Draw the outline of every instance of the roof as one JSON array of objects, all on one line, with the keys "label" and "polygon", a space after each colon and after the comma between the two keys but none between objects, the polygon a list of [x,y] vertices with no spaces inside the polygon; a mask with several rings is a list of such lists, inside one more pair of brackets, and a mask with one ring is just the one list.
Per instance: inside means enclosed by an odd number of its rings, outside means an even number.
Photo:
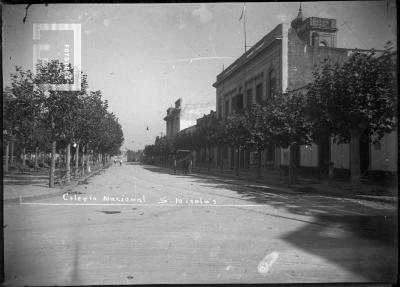
[{"label": "roof", "polygon": [[244,65],[253,59],[265,49],[271,45],[271,44],[277,40],[281,40],[282,38],[283,25],[279,24],[270,32],[254,45],[248,51],[243,54],[237,59],[229,66],[223,71],[217,75],[217,81],[212,85],[215,87],[221,82],[233,74],[240,67]]}]

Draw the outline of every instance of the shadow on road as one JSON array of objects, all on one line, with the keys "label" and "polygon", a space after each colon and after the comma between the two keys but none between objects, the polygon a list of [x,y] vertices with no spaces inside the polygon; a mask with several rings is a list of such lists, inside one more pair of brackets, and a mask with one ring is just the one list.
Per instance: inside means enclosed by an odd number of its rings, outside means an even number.
[{"label": "shadow on road", "polygon": [[127,162],[124,164],[129,165],[141,165],[141,163],[139,162]]},{"label": "shadow on road", "polygon": [[[143,168],[149,171],[158,173],[167,174],[174,174],[172,169],[161,168],[159,167],[147,165],[142,165]],[[177,173],[178,175],[178,170]]]},{"label": "shadow on road", "polygon": [[[395,282],[397,277],[397,217],[367,216],[316,216],[314,220],[327,225],[323,227],[313,224],[307,224],[300,228],[281,237],[281,238],[295,247],[322,258],[326,259],[335,264],[349,271],[353,274],[360,275],[368,281],[373,282]],[[368,240],[360,240],[356,237],[360,237]],[[354,232],[357,236],[353,236]]]},{"label": "shadow on road", "polygon": [[[285,235],[281,238],[296,247],[323,258],[347,269],[355,274],[361,275],[368,280],[379,282],[393,282],[397,273],[397,224],[398,220],[397,215],[393,210],[388,210],[376,204],[372,206],[358,203],[363,197],[352,195],[344,197],[339,195],[324,195],[314,188],[304,188],[290,192],[259,186],[250,188],[213,179],[203,178],[188,175],[193,181],[211,191],[225,189],[236,192],[239,198],[253,203],[269,205],[292,214],[312,217],[312,221],[299,229]],[[163,168],[151,166],[143,166],[144,169],[154,172],[165,174],[171,174],[171,172]],[[341,250],[351,250],[352,253],[345,256],[338,254],[338,248],[347,248]],[[344,262],[342,257],[353,258]],[[375,254],[373,248],[377,248]],[[385,250],[383,254],[379,251]],[[374,201],[379,203],[379,199]]]}]

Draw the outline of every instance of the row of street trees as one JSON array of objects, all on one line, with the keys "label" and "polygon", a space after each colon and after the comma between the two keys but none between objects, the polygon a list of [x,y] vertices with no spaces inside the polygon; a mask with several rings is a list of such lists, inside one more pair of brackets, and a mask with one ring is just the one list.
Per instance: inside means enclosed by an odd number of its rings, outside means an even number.
[{"label": "row of street trees", "polygon": [[[75,148],[75,175],[78,175],[79,157],[79,151],[81,151],[82,174],[91,163],[106,162],[111,155],[118,154],[123,141],[123,133],[117,117],[113,113],[109,112],[107,100],[103,100],[101,91],[88,91],[87,75],[81,73],[81,89],[77,91],[59,91],[49,88],[48,83],[57,84],[72,84],[73,67],[66,66],[61,62],[55,60],[47,62],[38,62],[35,75],[30,71],[24,71],[21,67],[16,67],[16,72],[11,75],[11,86],[5,88],[3,99],[3,135],[6,134],[6,169],[8,165],[8,153],[10,142],[13,150],[14,142],[18,143],[22,156],[22,165],[25,166],[25,153],[35,153],[35,169],[38,168],[38,155],[42,152],[47,153],[50,149],[51,155],[49,182],[49,186],[54,188],[54,176],[57,147],[59,151],[65,149],[66,156],[65,179],[70,182],[71,165],[71,143]],[[10,158],[13,165],[13,151]]]},{"label": "row of street trees", "polygon": [[310,83],[302,92],[291,92],[280,94],[275,94],[263,102],[253,104],[245,110],[234,112],[226,118],[219,120],[215,117],[210,116],[192,133],[179,133],[172,142],[159,139],[154,145],[146,146],[144,153],[148,155],[165,155],[179,149],[188,149],[195,150],[219,146],[232,146],[235,150],[246,149],[252,151],[256,154],[257,162],[257,176],[261,177],[261,152],[268,146],[272,144],[278,147],[286,148],[290,147],[289,177],[292,183],[296,178],[296,159],[299,144],[319,143],[324,139],[331,137],[339,144],[350,143],[351,149],[351,183],[357,189],[360,184],[360,154],[359,145],[361,135],[368,129],[372,141],[378,141],[387,133],[395,129],[396,125],[395,119],[396,103],[395,94],[396,88],[393,55],[388,51],[377,57],[374,51],[363,53],[356,51],[342,65],[328,60],[314,70],[314,82]]}]

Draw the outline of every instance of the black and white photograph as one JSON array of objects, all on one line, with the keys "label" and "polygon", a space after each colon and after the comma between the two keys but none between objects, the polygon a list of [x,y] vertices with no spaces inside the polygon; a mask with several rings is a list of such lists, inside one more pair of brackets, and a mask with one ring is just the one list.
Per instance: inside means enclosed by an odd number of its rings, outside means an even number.
[{"label": "black and white photograph", "polygon": [[77,1],[32,3],[5,0],[1,5],[2,25],[3,162],[2,166],[3,286],[78,286],[176,284],[307,284],[337,283],[394,285],[398,280],[398,113],[397,2],[393,0],[365,1],[165,3],[137,3],[117,2],[81,3]]}]

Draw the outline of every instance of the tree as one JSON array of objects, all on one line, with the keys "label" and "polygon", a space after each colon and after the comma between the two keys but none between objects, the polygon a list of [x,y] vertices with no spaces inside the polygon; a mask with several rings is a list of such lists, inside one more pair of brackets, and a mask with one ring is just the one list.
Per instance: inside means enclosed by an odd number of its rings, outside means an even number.
[{"label": "tree", "polygon": [[342,64],[334,63],[328,60],[324,62],[322,66],[314,71],[314,82],[309,84],[307,96],[308,100],[309,118],[313,123],[314,138],[324,134],[328,134],[334,137],[334,142],[340,143],[350,143],[350,156],[351,182],[354,188],[360,188],[360,151],[359,147],[361,135],[367,130],[375,141],[381,139],[385,133],[391,132],[395,126],[394,118],[395,114],[394,75],[394,65],[389,51],[385,51],[381,56],[377,56],[375,52],[363,53],[356,51]]},{"label": "tree", "polygon": [[21,67],[16,67],[16,72],[11,75],[11,87],[6,88],[6,95],[3,101],[5,103],[4,112],[6,128],[9,131],[10,135],[15,135],[22,146],[21,155],[22,153],[22,165],[25,166],[25,157],[26,149],[35,144],[41,139],[42,135],[39,126],[39,117],[41,113],[43,98],[34,88],[34,83],[32,71],[23,71]]},{"label": "tree", "polygon": [[195,141],[196,135],[195,133],[178,133],[174,138],[172,143],[172,147],[174,151],[181,149],[194,150],[198,148],[197,146],[197,142]]},{"label": "tree", "polygon": [[303,144],[307,144],[311,142],[311,124],[307,117],[307,108],[305,96],[299,92],[292,92],[290,93],[277,94],[273,96],[271,101],[269,104],[271,107],[267,114],[267,121],[269,123],[271,130],[272,141],[283,148],[290,148],[289,175],[289,180],[291,184],[297,180],[297,162],[299,146]]},{"label": "tree", "polygon": [[222,142],[233,147],[236,155],[236,160],[234,160],[236,172],[236,175],[239,175],[239,155],[240,149],[246,147],[246,142],[250,136],[249,132],[246,128],[244,115],[239,113],[233,113],[221,122],[222,128],[222,134],[220,134],[220,142]]},{"label": "tree", "polygon": [[[54,179],[56,151],[57,145],[65,149],[67,158],[65,167],[67,182],[70,178],[70,143],[77,143],[76,152],[76,165],[78,162],[79,144],[82,144],[83,161],[85,157],[85,147],[93,156],[93,151],[104,154],[104,158],[114,154],[119,154],[123,139],[123,133],[117,117],[113,114],[107,111],[108,107],[107,101],[102,99],[101,91],[97,91],[88,93],[87,76],[81,72],[82,80],[81,89],[77,91],[58,91],[49,84],[72,84],[74,69],[71,65],[66,65],[56,60],[44,62],[40,61],[36,66],[37,73],[34,77],[31,71],[23,71],[21,67],[16,67],[16,72],[11,75],[11,87],[7,87],[4,92],[3,103],[3,113],[4,117],[3,132],[11,142],[11,154],[13,154],[13,143],[14,135],[17,135],[18,142],[23,153],[27,150],[35,152],[35,168],[39,167],[37,161],[39,149],[46,150],[50,141],[52,154],[49,177],[49,186],[54,187]],[[7,156],[9,148],[7,142],[6,150]],[[88,163],[89,155],[86,160],[86,166],[89,167]],[[81,162],[84,169],[85,162]]]},{"label": "tree", "polygon": [[12,107],[13,109],[13,100],[15,100],[15,96],[12,93],[12,91],[10,87],[6,87],[3,92],[3,138],[6,142],[5,160],[4,167],[4,172],[8,172],[9,161],[10,147],[10,140],[12,143],[12,135],[13,137],[12,131],[13,123],[11,119],[11,118],[13,114]]},{"label": "tree", "polygon": [[219,122],[214,111],[211,111],[210,114],[206,115],[199,119],[195,130],[192,136],[194,144],[197,150],[203,148],[210,153],[207,161],[208,170],[210,170],[211,160],[211,149],[216,146],[218,142]]},{"label": "tree", "polygon": [[261,153],[268,145],[272,143],[273,137],[273,131],[274,127],[270,125],[273,123],[270,118],[271,114],[271,109],[272,105],[265,102],[261,104],[256,103],[251,105],[249,109],[245,110],[243,120],[244,121],[243,126],[247,131],[246,133],[248,136],[245,141],[245,146],[250,150],[256,153],[257,160],[256,177],[259,178],[261,177]]},{"label": "tree", "polygon": [[[49,179],[49,187],[54,187],[56,146],[57,141],[63,141],[67,142],[67,155],[69,156],[69,141],[73,135],[77,108],[78,100],[76,92],[70,91],[59,91],[50,89],[46,85],[50,83],[55,84],[72,84],[70,77],[73,73],[73,69],[71,65],[67,66],[57,60],[53,60],[48,62],[44,62],[40,61],[37,65],[37,73],[35,79],[35,84],[38,86],[37,91],[41,94],[44,99],[44,111],[42,114],[44,128],[49,131],[52,144],[51,161]],[[68,158],[67,180],[69,182],[69,160]]]}]

